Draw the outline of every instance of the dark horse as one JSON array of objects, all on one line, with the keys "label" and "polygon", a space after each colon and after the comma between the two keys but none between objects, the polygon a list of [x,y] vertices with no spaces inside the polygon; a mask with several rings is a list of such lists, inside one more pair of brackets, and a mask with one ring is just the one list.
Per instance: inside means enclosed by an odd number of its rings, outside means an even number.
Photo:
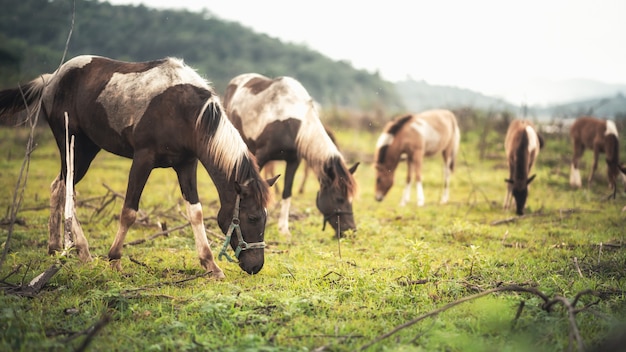
[{"label": "dark horse", "polygon": [[444,165],[444,188],[441,200],[442,204],[447,203],[449,196],[449,181],[452,173],[460,142],[460,134],[455,115],[449,110],[430,110],[417,114],[411,114],[399,117],[387,123],[377,142],[375,156],[376,180],[375,189],[375,197],[377,201],[381,201],[393,185],[395,171],[403,155],[407,155],[407,172],[406,183],[401,202],[402,207],[410,200],[411,184],[415,183],[417,195],[417,205],[422,206],[426,203],[422,183],[422,167],[424,158],[440,153],[443,157]]},{"label": "dark horse", "polygon": [[579,167],[579,161],[583,154],[586,148],[593,150],[594,158],[592,169],[587,180],[588,186],[590,186],[593,176],[597,168],[599,153],[606,153],[606,158],[608,181],[612,191],[612,197],[615,198],[617,189],[616,184],[616,180],[618,176],[624,177],[623,172],[619,160],[619,145],[618,132],[614,122],[610,120],[604,120],[592,117],[579,117],[570,128],[570,135],[573,146],[573,156],[571,164],[570,179],[570,185],[578,188],[582,185]]},{"label": "dark horse", "polygon": [[[256,162],[238,133],[226,117],[218,97],[208,83],[180,60],[169,58],[156,61],[136,63],[118,61],[96,56],[79,56],[68,61],[52,74],[45,74],[24,86],[0,92],[0,115],[11,115],[27,108],[39,106],[55,137],[61,158],[61,172],[51,186],[48,252],[53,253],[62,249],[60,226],[65,197],[66,159],[66,144],[64,114],[69,116],[69,135],[75,137],[75,185],[84,177],[92,161],[101,149],[133,160],[117,233],[108,255],[114,268],[121,269],[120,261],[124,239],[136,216],[142,191],[153,168],[173,168],[176,172],[194,235],[201,265],[216,278],[223,278],[224,274],[215,262],[206,236],[202,210],[197,189],[197,165],[199,160],[208,172],[218,190],[221,206],[217,219],[222,232],[233,231],[238,233],[230,239],[230,246],[237,251],[240,268],[251,274],[259,272],[264,264],[264,232],[266,220],[266,207],[270,196],[269,187],[275,180],[265,181],[260,176]],[[86,261],[91,259],[87,241],[74,214],[72,228],[79,257]]]},{"label": "dark horse", "polygon": [[536,175],[529,176],[532,169],[536,161],[540,149],[543,145],[543,139],[538,135],[532,122],[525,120],[513,120],[510,124],[505,139],[505,151],[509,168],[509,178],[504,180],[507,182],[507,191],[504,202],[504,209],[509,209],[513,197],[515,199],[516,205],[516,215],[523,215],[524,209],[528,194],[528,186],[534,179]]},{"label": "dark horse", "polygon": [[285,180],[281,204],[281,211],[278,224],[280,233],[289,234],[289,212],[294,176],[302,158],[312,169],[321,183],[317,197],[317,206],[324,217],[324,225],[329,221],[339,237],[344,231],[356,229],[352,211],[352,202],[356,189],[356,182],[353,175],[359,163],[348,169],[341,154],[325,130],[320,120],[312,98],[301,84],[293,78],[283,77],[272,79],[253,73],[236,76],[231,80],[225,93],[224,104],[227,113],[250,149],[255,155],[261,168],[271,160],[286,160]]}]

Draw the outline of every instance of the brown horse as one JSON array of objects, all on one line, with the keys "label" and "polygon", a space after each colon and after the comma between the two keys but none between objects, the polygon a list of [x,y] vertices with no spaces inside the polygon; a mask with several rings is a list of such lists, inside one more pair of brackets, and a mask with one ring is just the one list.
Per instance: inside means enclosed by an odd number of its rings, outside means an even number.
[{"label": "brown horse", "polygon": [[417,114],[413,114],[400,117],[388,123],[378,140],[375,153],[376,183],[376,200],[381,201],[394,183],[394,174],[402,155],[406,154],[408,166],[406,184],[401,202],[402,207],[410,200],[412,183],[416,183],[417,199],[417,206],[425,205],[425,200],[422,183],[422,166],[424,157],[429,157],[441,152],[444,162],[444,188],[440,203],[447,203],[449,196],[449,180],[454,168],[454,164],[460,142],[460,131],[457,124],[456,118],[452,112],[447,110],[430,110]]},{"label": "brown horse", "polygon": [[617,189],[616,184],[617,177],[621,175],[624,180],[624,170],[621,169],[619,162],[619,145],[618,132],[614,122],[610,120],[604,120],[592,117],[579,117],[570,128],[570,135],[573,146],[573,156],[571,165],[570,180],[570,185],[578,188],[582,185],[579,167],[579,161],[583,154],[586,148],[593,150],[594,156],[592,169],[589,175],[587,182],[589,188],[594,174],[597,169],[598,157],[601,152],[606,154],[607,173],[609,185],[612,191],[612,197],[615,198]]},{"label": "brown horse", "polygon": [[312,169],[320,183],[316,204],[323,216],[323,224],[329,223],[334,227],[336,236],[340,236],[347,230],[355,230],[356,226],[352,211],[352,203],[357,185],[353,175],[359,163],[348,169],[343,157],[321,123],[313,100],[303,86],[291,77],[280,77],[273,79],[254,73],[238,75],[230,81],[225,94],[224,105],[228,115],[250,149],[256,157],[261,168],[271,160],[286,160],[285,178],[278,225],[280,233],[289,234],[289,214],[294,176],[302,158]]},{"label": "brown horse", "polygon": [[[173,168],[176,172],[191,224],[201,265],[215,277],[224,278],[223,272],[215,262],[206,236],[202,210],[197,189],[197,165],[199,160],[209,173],[218,191],[221,205],[217,218],[218,225],[227,236],[243,270],[251,274],[259,272],[264,264],[264,232],[266,220],[266,207],[271,195],[268,188],[275,180],[266,182],[260,176],[254,156],[249,151],[237,131],[226,117],[218,97],[208,83],[180,60],[168,58],[156,61],[138,63],[117,61],[102,57],[84,55],[71,59],[52,74],[46,74],[22,87],[0,91],[0,115],[10,115],[30,107],[39,107],[54,134],[61,157],[61,171],[51,187],[48,252],[53,253],[62,249],[60,230],[61,216],[65,199],[66,160],[65,113],[69,116],[69,135],[75,137],[74,184],[78,183],[85,175],[92,161],[101,149],[133,160],[117,233],[108,255],[113,267],[119,269],[123,243],[128,230],[135,221],[141,195],[152,168]],[[75,216],[72,228],[79,257],[85,261],[91,258],[86,239]]]},{"label": "brown horse", "polygon": [[540,149],[543,145],[543,140],[537,133],[533,123],[527,120],[514,120],[510,123],[504,142],[506,155],[509,168],[509,178],[504,180],[507,182],[507,190],[504,202],[504,208],[509,209],[513,197],[515,199],[516,205],[516,215],[523,215],[524,210],[528,194],[528,186],[534,179],[536,175],[529,176],[532,169],[536,161]]}]

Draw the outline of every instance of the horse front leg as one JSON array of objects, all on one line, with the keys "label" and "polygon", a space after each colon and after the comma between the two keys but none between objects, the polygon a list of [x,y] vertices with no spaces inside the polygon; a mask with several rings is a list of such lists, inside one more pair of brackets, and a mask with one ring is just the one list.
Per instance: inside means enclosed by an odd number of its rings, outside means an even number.
[{"label": "horse front leg", "polygon": [[584,152],[584,146],[580,143],[574,142],[574,152],[571,165],[570,176],[570,186],[580,188],[582,185],[579,167],[579,161],[582,156]]},{"label": "horse front leg", "polygon": [[205,226],[203,222],[203,213],[202,208],[197,191],[197,161],[183,165],[174,168],[177,174],[181,191],[186,202],[186,208],[189,221],[191,225],[196,247],[201,265],[207,272],[211,272],[213,277],[217,279],[223,279],[225,276],[221,268],[216,263],[207,238]]},{"label": "horse front leg", "polygon": [[128,231],[136,220],[139,202],[141,195],[152,169],[152,155],[145,153],[135,153],[130,171],[125,199],[120,216],[119,226],[113,243],[109,250],[108,257],[112,268],[121,271],[121,260],[123,244]]},{"label": "horse front leg", "polygon": [[300,163],[299,159],[294,160],[290,160],[286,161],[285,177],[283,193],[281,201],[281,206],[278,224],[279,233],[283,234],[288,236],[289,240],[291,240],[291,235],[289,227],[289,219],[290,207],[292,192],[293,185],[296,171]]}]

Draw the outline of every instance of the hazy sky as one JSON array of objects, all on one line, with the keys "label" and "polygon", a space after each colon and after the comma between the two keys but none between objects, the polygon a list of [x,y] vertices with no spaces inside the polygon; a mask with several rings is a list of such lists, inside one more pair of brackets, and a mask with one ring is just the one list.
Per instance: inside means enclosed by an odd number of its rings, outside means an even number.
[{"label": "hazy sky", "polygon": [[626,0],[530,0],[518,1],[496,0],[399,0],[365,1],[320,0],[307,2],[283,0],[108,0],[115,4],[143,4],[149,7],[197,10],[205,8],[222,19],[235,21],[258,32],[289,42],[305,45],[333,59],[350,61],[355,67],[371,71],[378,70],[385,79],[396,81],[410,77],[433,84],[451,85],[480,91],[487,94],[501,94],[512,86],[534,79],[558,80],[572,78],[586,78],[612,83],[626,83]]}]

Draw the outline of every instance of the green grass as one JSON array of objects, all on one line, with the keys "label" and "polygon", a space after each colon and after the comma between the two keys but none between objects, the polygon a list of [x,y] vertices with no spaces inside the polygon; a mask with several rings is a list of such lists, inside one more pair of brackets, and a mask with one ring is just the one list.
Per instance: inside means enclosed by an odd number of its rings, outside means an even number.
[{"label": "green grass", "polygon": [[[97,157],[85,179],[77,186],[77,200],[89,203],[77,210],[96,260],[85,265],[72,256],[37,297],[27,298],[11,294],[8,286],[28,282],[57,260],[46,255],[49,185],[58,172],[58,155],[49,131],[43,129],[38,132],[20,217],[27,225],[15,227],[7,259],[0,272],[0,350],[72,350],[84,343],[89,328],[105,316],[111,318],[88,344],[91,351],[181,351],[185,350],[256,351],[318,350],[353,351],[402,324],[456,300],[502,285],[515,284],[536,288],[551,298],[557,295],[573,300],[577,293],[587,289],[596,290],[601,296],[583,295],[576,308],[591,305],[576,315],[576,323],[587,348],[596,347],[614,328],[625,322],[626,263],[623,206],[626,198],[621,191],[616,200],[602,200],[607,191],[604,165],[600,166],[593,188],[573,191],[568,185],[569,151],[566,139],[549,138],[540,155],[527,206],[528,216],[498,225],[492,223],[515,215],[502,209],[507,172],[497,133],[485,160],[478,160],[478,135],[466,132],[453,180],[450,204],[438,205],[442,184],[442,164],[439,157],[427,160],[424,175],[426,207],[398,207],[405,177],[404,164],[396,171],[396,184],[382,203],[374,202],[374,172],[371,162],[377,134],[337,130],[339,145],[349,158],[348,162],[362,161],[356,175],[361,190],[353,206],[359,232],[337,243],[329,229],[322,233],[322,217],[314,206],[317,186],[311,176],[305,193],[292,198],[292,242],[277,232],[278,207],[272,206],[266,236],[266,265],[258,275],[250,276],[241,271],[235,263],[219,262],[227,277],[219,282],[206,277],[180,282],[202,273],[189,227],[142,244],[124,248],[123,273],[111,270],[105,257],[117,227],[116,218],[122,206],[119,198],[97,215],[94,198],[108,194],[104,184],[124,194],[130,161],[103,152]],[[561,351],[568,348],[570,329],[566,309],[558,304],[551,313],[541,309],[542,300],[531,294],[503,292],[467,302],[404,329],[374,344],[369,350],[404,351]],[[170,228],[185,223],[177,208],[184,206],[173,170],[154,170],[146,187],[139,207],[149,215],[145,225],[138,224],[130,230],[127,242],[158,233],[157,222],[167,222]],[[0,218],[8,211],[24,152],[26,129],[0,129]],[[199,187],[206,217],[215,216],[218,208],[216,190],[203,169],[199,169]],[[214,220],[206,223],[208,230],[219,232]],[[526,303],[518,320],[515,315],[521,301]],[[2,242],[8,233],[5,225],[0,230]],[[583,165],[590,166],[590,155],[586,155]],[[213,242],[214,254],[222,243]]]}]

